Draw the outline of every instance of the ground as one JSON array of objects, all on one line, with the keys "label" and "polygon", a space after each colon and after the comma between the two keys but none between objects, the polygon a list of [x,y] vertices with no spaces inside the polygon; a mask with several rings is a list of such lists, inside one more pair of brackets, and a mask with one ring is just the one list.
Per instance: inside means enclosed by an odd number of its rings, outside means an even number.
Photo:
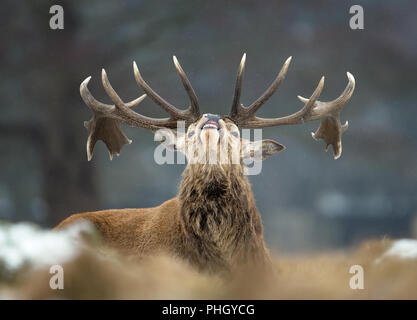
[{"label": "ground", "polygon": [[[138,261],[131,257],[126,257],[102,246],[98,236],[79,227],[69,231],[55,234],[35,228],[29,233],[31,226],[26,226],[17,231],[13,231],[16,226],[9,226],[7,231],[0,225],[0,245],[4,250],[0,251],[0,298],[52,299],[56,298],[79,299],[207,299],[403,299],[417,299],[417,240],[403,240],[379,239],[367,241],[355,249],[296,256],[287,256],[276,253],[273,257],[275,276],[265,279],[263,275],[253,270],[240,270],[227,278],[199,273],[185,263],[166,256],[157,256]],[[50,279],[55,275],[50,273],[50,267],[54,259],[58,259],[64,270],[64,288],[52,290],[50,286]],[[363,289],[351,289],[352,277],[358,276],[357,269],[350,273],[351,267],[358,265],[363,269]],[[23,231],[37,239],[26,238],[26,244],[22,244]],[[71,251],[62,239],[69,239],[73,246]],[[79,231],[84,234],[81,241],[77,238]],[[69,251],[67,257],[61,253],[64,249]],[[45,247],[48,242],[47,250],[41,250],[37,246]],[[54,244],[62,246],[54,251]],[[14,264],[10,261],[13,253]],[[29,256],[24,255],[31,251]]]}]

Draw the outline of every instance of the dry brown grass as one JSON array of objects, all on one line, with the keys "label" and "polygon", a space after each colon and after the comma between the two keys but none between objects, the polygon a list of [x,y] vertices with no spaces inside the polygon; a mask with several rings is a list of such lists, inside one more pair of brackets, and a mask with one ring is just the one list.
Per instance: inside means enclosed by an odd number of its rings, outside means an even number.
[{"label": "dry brown grass", "polygon": [[[390,244],[390,240],[375,240],[363,243],[360,247],[348,252],[333,252],[295,257],[275,257],[274,262],[277,275],[273,278],[266,278],[261,274],[253,270],[238,270],[231,280],[199,273],[183,262],[164,256],[153,257],[139,262],[127,257],[120,256],[108,250],[99,253],[95,247],[88,248],[75,260],[64,265],[65,277],[65,290],[51,290],[49,286],[50,273],[48,268],[19,274],[14,282],[0,285],[4,297],[30,299],[167,299],[342,299],[417,299],[417,261],[394,258],[387,258],[376,265],[375,260],[382,255]],[[353,290],[349,288],[350,266],[360,264],[365,271],[365,290]]]}]

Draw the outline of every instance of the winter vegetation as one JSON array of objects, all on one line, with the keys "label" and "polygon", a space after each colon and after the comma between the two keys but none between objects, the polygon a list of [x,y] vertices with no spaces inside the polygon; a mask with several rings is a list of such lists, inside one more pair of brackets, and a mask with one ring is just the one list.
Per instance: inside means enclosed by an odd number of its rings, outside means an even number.
[{"label": "winter vegetation", "polygon": [[[235,270],[230,277],[222,277],[199,272],[185,263],[171,257],[162,255],[145,257],[140,260],[135,257],[122,255],[102,245],[99,236],[89,224],[80,223],[62,231],[54,231],[42,230],[33,225],[21,224],[12,225],[2,224],[0,230],[0,298],[5,299],[227,299],[291,299],[417,299],[417,241],[408,239],[395,240],[385,239],[367,241],[357,247],[347,251],[326,252],[309,255],[290,256],[275,254],[273,258],[275,274],[272,278],[265,278],[254,270]],[[64,288],[52,290],[50,286],[50,266],[57,264],[62,265],[64,272]],[[361,265],[364,271],[364,289],[351,289],[349,283],[353,274],[349,273],[352,265]]]}]

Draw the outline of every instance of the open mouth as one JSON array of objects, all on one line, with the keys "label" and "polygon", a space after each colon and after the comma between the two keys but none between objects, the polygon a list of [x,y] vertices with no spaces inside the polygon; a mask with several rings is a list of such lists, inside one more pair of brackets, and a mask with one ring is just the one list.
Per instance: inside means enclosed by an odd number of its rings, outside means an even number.
[{"label": "open mouth", "polygon": [[209,120],[203,124],[202,128],[203,130],[206,129],[214,129],[219,130],[220,128],[219,123],[217,121]]}]

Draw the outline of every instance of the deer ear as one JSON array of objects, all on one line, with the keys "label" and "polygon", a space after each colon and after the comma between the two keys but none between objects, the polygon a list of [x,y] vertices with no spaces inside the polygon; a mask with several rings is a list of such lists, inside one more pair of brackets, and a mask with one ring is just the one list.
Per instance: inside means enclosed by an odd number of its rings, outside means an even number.
[{"label": "deer ear", "polygon": [[163,145],[169,150],[176,151],[183,151],[183,150],[185,135],[183,132],[179,132],[179,131],[166,128],[158,129],[155,133],[154,140],[159,142]]},{"label": "deer ear", "polygon": [[243,139],[242,140],[243,148],[242,153],[244,159],[251,158],[256,161],[261,161],[285,149],[285,146],[273,140],[268,139],[264,140],[254,141],[253,142]]}]

